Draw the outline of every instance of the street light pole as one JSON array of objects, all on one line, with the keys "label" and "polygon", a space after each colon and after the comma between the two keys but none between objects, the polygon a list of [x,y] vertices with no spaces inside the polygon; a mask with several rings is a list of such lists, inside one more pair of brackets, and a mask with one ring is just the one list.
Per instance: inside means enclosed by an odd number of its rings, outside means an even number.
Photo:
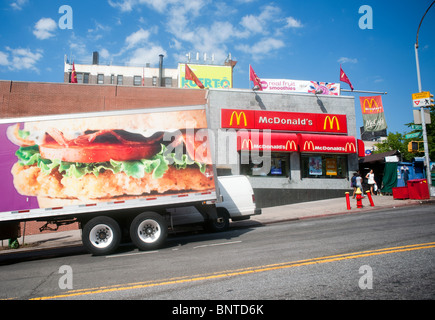
[{"label": "street light pole", "polygon": [[[428,144],[427,133],[425,118],[424,108],[422,105],[420,108],[423,135],[424,151],[425,155],[426,173],[429,191],[431,194],[431,188],[432,184],[431,177],[431,172],[429,154]],[[416,64],[417,69],[418,87],[419,92],[422,92],[422,86],[421,81],[419,61],[418,54],[418,41],[419,31],[422,23],[427,13],[435,2],[434,0],[426,11],[421,20],[417,32],[415,48]]]}]

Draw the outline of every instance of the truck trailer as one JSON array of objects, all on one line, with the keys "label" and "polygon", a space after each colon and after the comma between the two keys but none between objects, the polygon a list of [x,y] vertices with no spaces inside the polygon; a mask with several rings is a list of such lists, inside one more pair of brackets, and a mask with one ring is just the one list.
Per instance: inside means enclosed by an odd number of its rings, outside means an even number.
[{"label": "truck trailer", "polygon": [[[110,254],[117,248],[124,236],[128,235],[132,242],[141,250],[150,250],[161,246],[166,239],[171,208],[193,207],[207,220],[217,220],[216,203],[220,202],[220,196],[213,156],[208,137],[206,104],[195,105],[161,106],[128,109],[128,105],[119,110],[48,114],[46,110],[35,109],[30,99],[28,107],[33,112],[22,112],[26,116],[10,117],[2,115],[0,122],[0,171],[2,179],[0,209],[0,239],[9,239],[11,228],[17,228],[20,222],[36,220],[65,224],[78,221],[81,227],[83,245],[94,255]],[[48,106],[53,106],[49,97],[55,97],[59,102],[59,94],[51,92],[43,97],[37,92],[25,93],[22,97],[31,95],[36,101],[44,99]],[[3,101],[12,101],[17,98],[12,91]],[[102,92],[95,85],[95,92]],[[42,84],[46,87],[52,84]]]}]

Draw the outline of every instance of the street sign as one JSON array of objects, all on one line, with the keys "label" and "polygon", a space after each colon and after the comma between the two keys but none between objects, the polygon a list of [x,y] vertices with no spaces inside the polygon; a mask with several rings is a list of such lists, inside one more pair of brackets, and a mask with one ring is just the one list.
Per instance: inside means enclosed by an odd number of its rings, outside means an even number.
[{"label": "street sign", "polygon": [[416,93],[412,94],[413,103],[413,107],[427,107],[432,105],[433,103],[433,99],[432,101],[430,92],[419,92],[421,93]]},{"label": "street sign", "polygon": [[422,130],[422,125],[418,125],[414,124],[415,125],[411,125],[411,129],[416,130]]},{"label": "street sign", "polygon": [[405,139],[421,138],[422,134],[422,132],[415,132],[417,133],[413,133],[405,135]]},{"label": "street sign", "polygon": [[428,98],[430,97],[430,92],[418,92],[420,93],[416,93],[412,94],[412,99],[414,100],[418,100]]}]

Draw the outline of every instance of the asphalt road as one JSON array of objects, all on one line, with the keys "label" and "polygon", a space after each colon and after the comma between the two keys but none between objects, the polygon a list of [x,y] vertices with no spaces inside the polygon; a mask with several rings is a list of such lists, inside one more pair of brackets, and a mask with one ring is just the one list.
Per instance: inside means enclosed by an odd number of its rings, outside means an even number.
[{"label": "asphalt road", "polygon": [[0,266],[0,299],[78,299],[82,300],[103,299],[152,299],[169,301],[178,306],[180,300],[224,300],[228,301],[286,299],[318,300],[329,299],[357,300],[364,299],[435,299],[435,205],[419,206],[275,224],[259,227],[233,229],[227,232],[218,234],[193,233],[171,236],[165,247],[157,251],[141,252],[128,245],[112,256],[94,257],[81,251],[70,251],[59,257],[42,258]]}]

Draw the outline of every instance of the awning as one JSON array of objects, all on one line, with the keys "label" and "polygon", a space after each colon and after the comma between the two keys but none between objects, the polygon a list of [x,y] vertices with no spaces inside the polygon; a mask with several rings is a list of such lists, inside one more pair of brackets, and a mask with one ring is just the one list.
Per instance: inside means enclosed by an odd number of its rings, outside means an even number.
[{"label": "awning", "polygon": [[325,135],[315,134],[298,134],[298,139],[299,149],[301,153],[331,153],[348,154],[352,154],[357,153],[357,146],[355,137],[351,136]]},{"label": "awning", "polygon": [[237,147],[237,151],[257,150],[262,151],[285,152],[294,152],[298,151],[298,138],[297,134],[283,133],[275,133],[253,132],[242,130],[238,132]]}]

